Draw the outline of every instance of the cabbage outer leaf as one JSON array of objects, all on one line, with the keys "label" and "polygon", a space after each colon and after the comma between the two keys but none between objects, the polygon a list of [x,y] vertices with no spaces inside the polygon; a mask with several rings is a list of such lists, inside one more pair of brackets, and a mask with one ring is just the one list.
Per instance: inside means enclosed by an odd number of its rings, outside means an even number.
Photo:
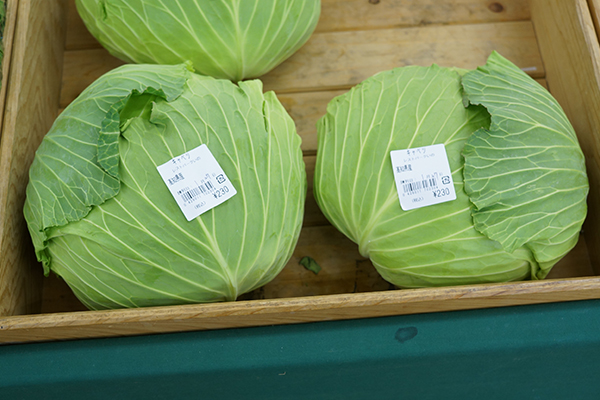
[{"label": "cabbage outer leaf", "polygon": [[[107,148],[103,151],[105,162],[105,169],[98,161],[100,137],[104,128],[119,122],[118,105],[122,107],[133,92],[143,93],[150,88],[161,93],[168,101],[172,101],[182,93],[185,83],[191,74],[189,66],[184,64],[170,67],[149,66],[144,68],[119,68],[108,73],[92,84],[75,100],[67,107],[55,122],[39,147],[29,172],[30,183],[26,191],[27,200],[24,207],[24,213],[37,255],[48,274],[49,257],[46,252],[47,238],[46,230],[51,227],[64,225],[72,221],[76,221],[87,215],[92,208],[115,196],[119,192],[118,157],[109,157]],[[118,149],[112,146],[113,155],[118,155]]]},{"label": "cabbage outer leaf", "polygon": [[492,239],[500,242],[507,251],[511,252],[524,245],[531,249],[537,261],[545,266],[551,266],[576,244],[583,221],[586,215],[586,199],[589,189],[584,157],[573,129],[561,107],[548,91],[511,63],[497,53],[492,53],[486,65],[468,73],[463,78],[463,86],[470,103],[484,105],[491,115],[491,128],[476,131],[467,141],[463,153],[465,160],[465,189],[475,207],[472,212],[476,229]]}]

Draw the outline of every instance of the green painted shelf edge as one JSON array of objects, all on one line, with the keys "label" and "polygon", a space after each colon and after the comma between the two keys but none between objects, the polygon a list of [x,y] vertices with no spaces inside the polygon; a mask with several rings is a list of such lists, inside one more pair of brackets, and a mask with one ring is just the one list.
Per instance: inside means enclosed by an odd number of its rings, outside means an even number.
[{"label": "green painted shelf edge", "polygon": [[0,346],[0,392],[4,399],[249,399],[420,399],[600,399],[600,299],[573,302],[330,322],[130,337]]}]

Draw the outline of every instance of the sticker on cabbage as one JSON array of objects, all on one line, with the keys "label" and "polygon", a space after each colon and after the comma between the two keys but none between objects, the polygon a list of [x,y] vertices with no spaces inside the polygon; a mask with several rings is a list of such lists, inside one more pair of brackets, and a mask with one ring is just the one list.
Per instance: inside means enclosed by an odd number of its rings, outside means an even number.
[{"label": "sticker on cabbage", "polygon": [[416,148],[390,151],[390,153],[396,186],[401,206],[404,211],[451,201],[456,199],[456,193],[454,187],[450,168],[444,144],[437,144]]},{"label": "sticker on cabbage", "polygon": [[157,167],[158,171],[187,220],[191,221],[203,213],[221,204],[236,194],[237,192],[221,167],[206,145],[203,144]]}]

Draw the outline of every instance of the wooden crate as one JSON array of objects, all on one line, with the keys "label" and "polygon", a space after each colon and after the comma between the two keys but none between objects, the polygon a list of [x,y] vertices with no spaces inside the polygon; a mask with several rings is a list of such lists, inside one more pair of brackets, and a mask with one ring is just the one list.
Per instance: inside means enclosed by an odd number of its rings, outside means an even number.
[{"label": "wooden crate", "polygon": [[[298,53],[262,79],[266,89],[275,91],[296,122],[310,181],[304,225],[296,251],[283,272],[273,281],[236,302],[104,311],[87,311],[58,277],[43,278],[42,269],[35,259],[22,213],[29,166],[37,146],[59,112],[98,76],[123,63],[109,55],[87,32],[76,12],[73,0],[10,0],[6,40],[8,49],[2,90],[7,102],[2,109],[0,168],[0,343],[98,337],[320,321],[600,298],[600,261],[598,257],[600,224],[600,135],[600,49],[594,24],[600,11],[596,0],[497,0],[322,0],[322,15],[316,32]],[[311,180],[316,154],[316,120],[325,113],[326,102],[378,71],[409,64],[472,67],[484,64],[491,50],[497,50],[547,87],[566,110],[577,132],[587,160],[590,181],[589,212],[579,244],[554,268],[547,280],[425,289],[397,290],[379,277],[370,262],[359,255],[356,246],[327,223],[312,197]],[[311,255],[323,268],[317,276],[299,265],[299,258]]]}]

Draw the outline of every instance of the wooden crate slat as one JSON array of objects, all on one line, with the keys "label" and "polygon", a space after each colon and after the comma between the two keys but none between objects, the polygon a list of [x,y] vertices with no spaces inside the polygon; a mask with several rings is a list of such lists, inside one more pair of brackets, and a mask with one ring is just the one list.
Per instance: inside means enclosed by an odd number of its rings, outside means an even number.
[{"label": "wooden crate slat", "polygon": [[[315,32],[380,29],[399,27],[420,26],[435,24],[465,24],[510,21],[521,21],[530,19],[530,12],[528,2],[521,0],[486,1],[476,0],[456,0],[442,2],[438,0],[321,0],[322,7],[321,16]],[[101,46],[89,32],[78,14],[75,5],[75,0],[69,0],[68,17],[68,27],[66,43],[66,50],[100,48]]]},{"label": "wooden crate slat", "polygon": [[[531,0],[533,20],[538,39],[540,50],[544,57],[547,74],[546,78],[550,89],[565,111],[578,135],[587,163],[587,170],[590,183],[590,192],[588,198],[588,213],[584,227],[592,264],[594,265],[596,274],[600,274],[600,235],[595,227],[600,223],[600,213],[597,207],[600,203],[600,167],[598,163],[600,156],[600,46],[590,9],[586,0]],[[551,22],[559,19],[566,21],[559,26]]]},{"label": "wooden crate slat", "polygon": [[[490,53],[496,50],[537,79],[544,76],[544,69],[531,21],[485,24],[420,27],[367,31],[318,33],[312,36],[308,43],[289,59],[262,78],[265,90],[273,90],[278,93],[348,89],[380,71],[407,65],[430,65],[434,63],[443,66],[473,69],[484,64]],[[61,107],[65,107],[98,77],[123,63],[110,55],[103,49],[66,51],[65,59]]]},{"label": "wooden crate slat", "polygon": [[0,162],[0,251],[0,315],[24,314],[38,311],[41,294],[41,271],[36,268],[30,268],[35,257],[22,212],[29,166],[33,159],[34,153],[42,138],[53,122],[57,112],[61,79],[64,30],[65,1],[19,1],[16,14],[17,19],[12,44],[8,85],[6,89],[6,106],[3,120]]},{"label": "wooden crate slat", "polygon": [[8,83],[8,79],[10,72],[11,58],[12,54],[14,34],[16,23],[19,0],[15,0],[5,4],[6,9],[5,24],[2,41],[3,51],[3,59],[1,67],[2,73],[1,80],[2,78],[2,84],[0,90],[0,139],[2,134],[2,127]]},{"label": "wooden crate slat", "polygon": [[600,298],[600,281],[596,278],[574,278],[565,280],[551,280],[424,289],[418,289],[302,297],[298,298],[258,300],[183,306],[155,307],[139,309],[62,313],[26,316],[0,317],[0,343],[27,342],[31,341],[101,337],[255,326],[337,320],[353,318],[364,318],[493,307]]},{"label": "wooden crate slat", "polygon": [[464,24],[492,22],[530,20],[530,14],[528,1],[516,0],[492,1],[468,0],[455,0],[449,1],[427,0],[322,0],[322,16],[317,27],[317,31],[331,31],[377,29],[392,27],[401,27],[436,24]]},{"label": "wooden crate slat", "polygon": [[266,90],[274,90],[279,93],[286,92],[320,90],[334,90],[348,88],[381,71],[408,65],[417,65],[428,66],[434,63],[442,66],[472,69],[484,64],[490,53],[495,50],[536,78],[544,76],[544,69],[531,21],[467,25],[434,26],[367,31],[337,32],[320,33],[313,35],[306,45],[289,59],[262,78]]},{"label": "wooden crate slat", "polygon": [[587,2],[588,4],[592,19],[594,24],[596,35],[600,40],[600,0],[588,0]]}]

